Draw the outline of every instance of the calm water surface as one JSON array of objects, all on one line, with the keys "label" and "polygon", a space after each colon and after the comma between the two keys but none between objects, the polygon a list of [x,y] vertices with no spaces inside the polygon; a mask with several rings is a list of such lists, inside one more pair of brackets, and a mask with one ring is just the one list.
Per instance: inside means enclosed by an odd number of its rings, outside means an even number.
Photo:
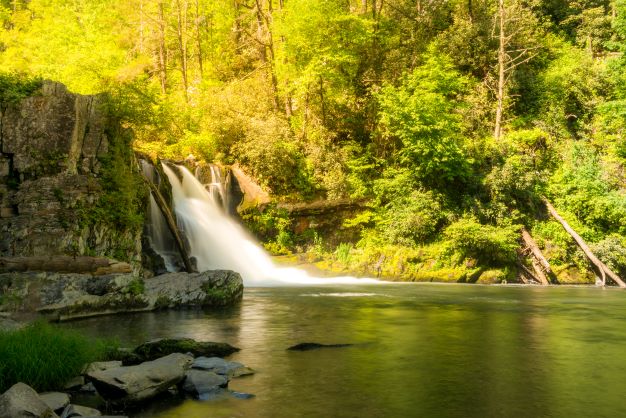
[{"label": "calm water surface", "polygon": [[[162,337],[189,337],[200,340],[224,341],[243,349],[230,358],[258,370],[256,375],[232,380],[229,388],[257,395],[249,400],[193,401],[163,401],[136,416],[170,418],[239,417],[481,417],[626,417],[626,292],[615,289],[413,284],[246,289],[242,304],[219,312],[173,311],[97,318],[64,324],[96,336],[117,337],[127,346]],[[294,352],[284,350],[295,343],[310,341],[324,343],[355,343],[353,347]]]}]

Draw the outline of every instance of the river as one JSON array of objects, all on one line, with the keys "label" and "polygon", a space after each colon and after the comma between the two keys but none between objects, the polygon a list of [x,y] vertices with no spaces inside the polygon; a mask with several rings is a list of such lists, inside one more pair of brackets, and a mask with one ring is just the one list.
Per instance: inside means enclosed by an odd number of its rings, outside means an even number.
[{"label": "river", "polygon": [[[242,349],[231,358],[257,370],[255,375],[231,380],[230,389],[256,395],[251,399],[228,399],[208,402],[161,400],[134,417],[184,418],[225,417],[268,417],[277,418],[310,417],[479,417],[626,417],[626,293],[618,289],[420,284],[349,285],[345,286],[247,288],[241,305],[219,311],[182,310],[95,318],[63,324],[94,336],[116,337],[127,346],[162,337],[189,337],[200,340],[225,341]],[[350,347],[294,352],[285,349],[299,342],[350,343]]]}]

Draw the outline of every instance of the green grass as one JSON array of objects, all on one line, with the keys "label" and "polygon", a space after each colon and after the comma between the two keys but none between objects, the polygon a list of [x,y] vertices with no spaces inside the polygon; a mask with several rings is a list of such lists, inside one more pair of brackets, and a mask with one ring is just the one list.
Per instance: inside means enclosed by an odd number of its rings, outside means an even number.
[{"label": "green grass", "polygon": [[60,389],[71,378],[80,374],[84,366],[91,362],[105,359],[107,354],[107,344],[99,340],[94,341],[74,331],[61,329],[44,322],[37,322],[17,331],[0,332],[0,393],[4,391],[17,382],[24,382],[38,391]]}]

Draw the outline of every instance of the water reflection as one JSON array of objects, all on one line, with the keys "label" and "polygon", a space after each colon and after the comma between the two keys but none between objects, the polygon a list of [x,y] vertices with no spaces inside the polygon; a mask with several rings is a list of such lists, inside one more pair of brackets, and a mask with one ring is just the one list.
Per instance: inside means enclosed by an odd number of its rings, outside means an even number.
[{"label": "water reflection", "polygon": [[[368,417],[613,417],[626,415],[621,386],[626,370],[622,347],[625,341],[626,295],[623,291],[573,288],[492,287],[452,285],[385,285],[374,286],[248,289],[240,306],[215,312],[174,311],[92,319],[65,324],[95,335],[117,337],[128,346],[159,337],[190,337],[202,340],[226,341],[243,349],[232,357],[258,370],[256,375],[232,381],[231,389],[255,394],[256,398],[249,400],[226,400],[208,403],[192,401],[177,402],[165,401],[137,416],[148,417]],[[327,343],[355,343],[352,347],[288,353],[286,347],[304,341]]]}]

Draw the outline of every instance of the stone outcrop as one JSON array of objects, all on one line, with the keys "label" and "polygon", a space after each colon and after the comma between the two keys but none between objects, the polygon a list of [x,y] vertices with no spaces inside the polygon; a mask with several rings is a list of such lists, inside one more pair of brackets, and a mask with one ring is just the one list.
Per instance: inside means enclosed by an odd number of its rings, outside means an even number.
[{"label": "stone outcrop", "polygon": [[87,378],[92,381],[97,390],[105,399],[115,402],[138,402],[152,397],[181,382],[193,361],[192,357],[178,353],[174,353],[156,360],[143,363],[139,365],[114,368],[102,371],[95,371],[88,374]]},{"label": "stone outcrop", "polygon": [[46,403],[40,398],[35,390],[23,383],[17,383],[0,396],[0,418],[59,418]]},{"label": "stone outcrop", "polygon": [[172,273],[141,280],[132,274],[115,274],[99,276],[42,272],[20,272],[0,274],[0,294],[5,294],[8,302],[0,306],[0,310],[5,309],[21,312],[38,312],[56,320],[62,320],[123,312],[148,311],[167,308],[190,307],[211,307],[224,306],[236,303],[243,297],[243,283],[239,274],[231,271],[218,270],[199,273]]},{"label": "stone outcrop", "polygon": [[84,96],[71,93],[61,84],[45,80],[39,92],[16,103],[7,104],[0,109],[0,256],[98,255],[102,256],[123,255],[124,259],[139,265],[141,228],[130,228],[93,216],[96,212],[90,212],[112,185],[107,179],[107,167],[104,161],[115,161],[114,150],[127,148],[130,156],[130,135],[106,109],[105,96]]}]

